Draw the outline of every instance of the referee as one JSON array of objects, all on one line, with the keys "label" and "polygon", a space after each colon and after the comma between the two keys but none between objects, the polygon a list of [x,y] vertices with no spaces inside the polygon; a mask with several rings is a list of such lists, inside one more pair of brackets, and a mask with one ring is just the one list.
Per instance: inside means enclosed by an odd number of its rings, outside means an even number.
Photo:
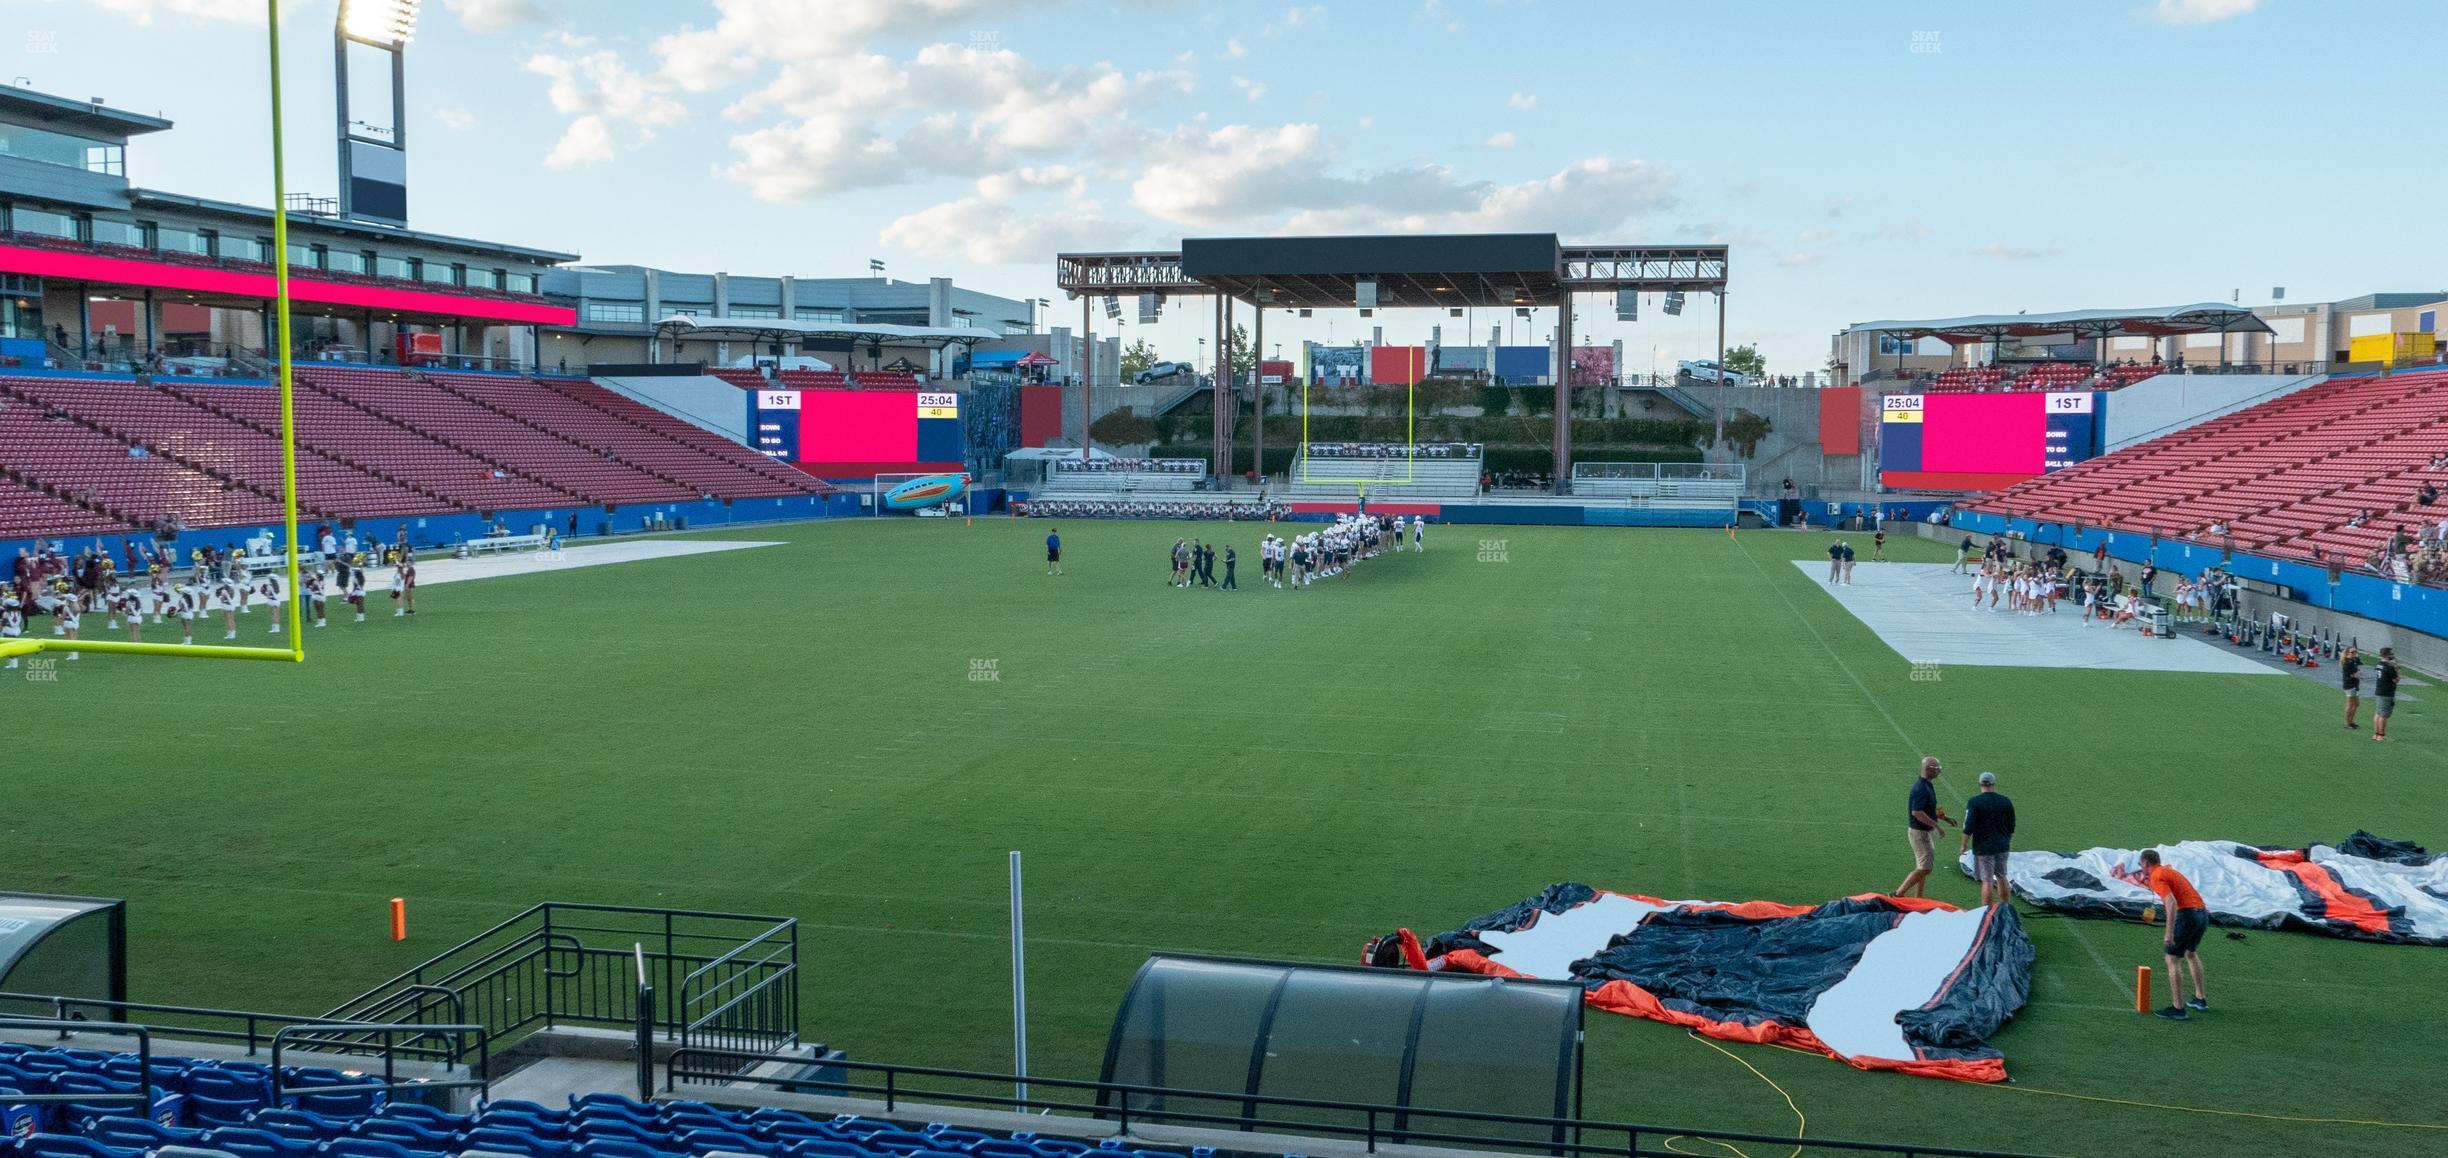
[{"label": "referee", "polygon": [[1062,575],[1060,563],[1060,538],[1057,530],[1050,527],[1046,542],[1046,553],[1049,575]]}]

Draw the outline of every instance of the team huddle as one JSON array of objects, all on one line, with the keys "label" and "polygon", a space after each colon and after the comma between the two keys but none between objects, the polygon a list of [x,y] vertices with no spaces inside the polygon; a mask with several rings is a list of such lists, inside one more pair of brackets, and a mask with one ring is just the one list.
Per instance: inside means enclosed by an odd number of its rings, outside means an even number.
[{"label": "team huddle", "polygon": [[[1299,589],[1320,579],[1349,575],[1359,561],[1402,548],[1405,521],[1399,516],[1338,514],[1331,526],[1288,538],[1269,532],[1260,543],[1262,578],[1277,589]],[[1194,540],[1177,540],[1170,553],[1171,575],[1168,581],[1177,587],[1212,587],[1222,590],[1237,590],[1236,557],[1231,547],[1223,548],[1225,572],[1220,584],[1213,576],[1215,549]],[[1415,514],[1408,523],[1413,552],[1424,552],[1424,520]]]},{"label": "team huddle", "polygon": [[[238,619],[264,608],[270,621],[266,634],[281,635],[291,594],[284,570],[254,570],[256,564],[269,568],[275,560],[241,553],[213,554],[198,551],[188,575],[177,579],[167,556],[146,560],[142,577],[123,577],[111,566],[69,568],[50,565],[51,553],[38,554],[21,563],[17,581],[0,594],[0,639],[22,638],[35,615],[50,617],[52,635],[72,642],[82,638],[83,620],[90,615],[105,616],[108,630],[126,629],[130,642],[141,642],[147,621],[158,627],[176,623],[182,644],[193,645],[197,620],[220,615],[225,642],[238,638]],[[300,575],[301,615],[319,629],[327,624],[328,603],[336,599],[352,607],[356,622],[364,622],[368,574],[363,555],[340,551],[326,535],[327,551]],[[415,614],[416,565],[413,552],[400,554],[389,583],[395,617]],[[4,668],[18,668],[18,660],[10,657]],[[72,649],[66,658],[80,658]]]}]

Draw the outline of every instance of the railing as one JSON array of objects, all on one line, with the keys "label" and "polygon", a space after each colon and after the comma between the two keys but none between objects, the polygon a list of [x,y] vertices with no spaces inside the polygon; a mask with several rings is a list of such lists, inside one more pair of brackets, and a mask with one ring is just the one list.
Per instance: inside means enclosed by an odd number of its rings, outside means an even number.
[{"label": "railing", "polygon": [[[490,1036],[481,1025],[368,1025],[356,1022],[314,1022],[286,1025],[275,1031],[271,1040],[272,1104],[283,1105],[285,1051],[295,1046],[318,1052],[330,1053],[335,1048],[359,1048],[368,1037],[381,1042],[382,1080],[343,1085],[313,1085],[294,1088],[319,1094],[362,1092],[393,1092],[411,1088],[423,1090],[474,1089],[480,1098],[489,1095],[490,1069]],[[422,1076],[401,1080],[396,1067],[403,1049],[395,1039],[404,1033],[411,1042],[439,1037],[451,1040],[453,1057],[465,1056],[467,1040],[473,1039],[475,1061],[462,1078]]]},{"label": "railing", "polygon": [[[0,1011],[21,1007],[48,1009],[62,1040],[84,1031],[109,1032],[112,1025],[139,1024],[155,1036],[241,1046],[250,1057],[271,1047],[280,1030],[302,1024],[330,1024],[325,1018],[126,1001],[6,992],[0,992]],[[332,1038],[323,1048],[328,1052],[367,1054],[390,1051],[408,1059],[458,1065],[463,1061],[456,1042],[411,1042],[377,1047]],[[141,1015],[142,1023],[129,1022],[130,1015]]]},{"label": "railing", "polygon": [[68,1031],[90,1031],[137,1038],[139,1075],[136,1079],[137,1089],[126,1093],[86,1092],[39,1094],[0,1091],[0,1105],[95,1104],[126,1101],[134,1105],[137,1116],[150,1117],[154,1102],[151,1031],[143,1026],[36,1018],[0,1018],[0,1030],[60,1030],[65,1037]]},{"label": "railing", "polygon": [[[646,1015],[664,1035],[677,1040],[692,1020],[723,1015],[707,1025],[735,1029],[751,1005],[723,1008],[755,991],[763,994],[754,1010],[771,1017],[787,1013],[793,1041],[796,1033],[796,922],[790,918],[641,907],[551,902],[534,906],[340,1005],[325,1016],[330,1021],[424,1024],[437,1017],[483,1026],[497,1041],[537,1026],[582,1025],[629,1029]],[[641,1010],[634,958],[642,954],[657,1008]]]},{"label": "railing", "polygon": [[[1601,1121],[1172,1088],[894,1064],[827,1059],[823,1066],[851,1076],[817,1083],[797,1073],[742,1076],[758,1064],[786,1060],[750,1051],[685,1048],[671,1055],[665,1089],[677,1092],[681,1082],[765,1086],[785,1091],[881,1098],[888,1115],[904,1101],[1003,1107],[1109,1122],[1127,1135],[1133,1125],[1208,1126],[1246,1132],[1261,1130],[1362,1140],[1371,1154],[1384,1144],[1430,1145],[1627,1158],[1684,1158],[1698,1151],[1678,1146],[1678,1141],[1780,1147],[1779,1154],[1861,1154],[1908,1158],[2030,1158],[2022,1155],[1944,1147],[1809,1138]],[[1216,1112],[1181,1107],[1183,1103],[1213,1103]],[[1282,1112],[1262,1118],[1263,1108]]]},{"label": "railing", "polygon": [[694,1045],[766,1055],[798,1044],[796,922],[785,922],[691,972],[681,981],[678,1004],[683,1021],[678,1043],[682,1048]]},{"label": "railing", "polygon": [[1691,462],[1649,463],[1574,462],[1572,478],[1577,482],[1584,480],[1706,481],[1742,483],[1747,478],[1746,465]]}]

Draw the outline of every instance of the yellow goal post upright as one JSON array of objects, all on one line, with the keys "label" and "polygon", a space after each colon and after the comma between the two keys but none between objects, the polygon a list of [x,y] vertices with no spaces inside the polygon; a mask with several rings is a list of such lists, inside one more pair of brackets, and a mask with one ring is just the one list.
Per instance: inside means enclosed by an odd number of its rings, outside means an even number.
[{"label": "yellow goal post upright", "polygon": [[1416,408],[1416,390],[1418,382],[1426,373],[1424,353],[1422,363],[1411,367],[1410,380],[1404,386],[1404,443],[1406,450],[1401,478],[1372,475],[1365,477],[1311,474],[1310,433],[1310,393],[1314,376],[1313,364],[1304,345],[1304,355],[1301,370],[1301,438],[1296,482],[1353,486],[1360,497],[1365,498],[1371,485],[1412,483],[1415,474],[1417,453]]},{"label": "yellow goal post upright", "polygon": [[46,652],[180,656],[192,658],[303,662],[300,568],[290,289],[282,131],[279,34],[279,0],[266,0],[268,32],[273,202],[273,249],[284,512],[287,540],[285,627],[287,647],[275,648],[175,644],[32,637],[0,641],[0,658]]}]

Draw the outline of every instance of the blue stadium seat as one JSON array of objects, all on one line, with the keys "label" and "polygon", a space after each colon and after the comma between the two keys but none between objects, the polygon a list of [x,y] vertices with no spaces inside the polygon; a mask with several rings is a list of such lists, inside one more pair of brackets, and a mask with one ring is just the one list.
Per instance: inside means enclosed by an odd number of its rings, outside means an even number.
[{"label": "blue stadium seat", "polygon": [[412,1121],[436,1131],[463,1132],[474,1126],[474,1116],[450,1113],[431,1106],[413,1102],[393,1101],[386,1104],[377,1116]]},{"label": "blue stadium seat", "polygon": [[145,1118],[125,1116],[113,1116],[97,1119],[87,1125],[86,1135],[111,1146],[149,1151],[168,1145],[203,1147],[207,1130],[166,1126]]},{"label": "blue stadium seat", "polygon": [[225,1152],[241,1158],[309,1158],[318,1150],[320,1143],[297,1140],[263,1130],[246,1127],[215,1128],[207,1133],[208,1148]]},{"label": "blue stadium seat", "polygon": [[466,1149],[526,1155],[530,1158],[560,1158],[568,1153],[570,1147],[559,1141],[539,1137],[526,1131],[478,1126],[462,1135],[461,1144]]},{"label": "blue stadium seat", "polygon": [[192,1066],[185,1075],[186,1097],[186,1118],[190,1124],[205,1127],[243,1126],[248,1115],[270,1104],[269,1072],[230,1064]]},{"label": "blue stadium seat", "polygon": [[320,1152],[328,1158],[415,1158],[444,1155],[449,1151],[430,1149],[413,1149],[391,1141],[353,1137],[345,1137],[326,1143]]},{"label": "blue stadium seat", "polygon": [[356,1123],[353,1136],[393,1141],[411,1149],[432,1150],[449,1150],[455,1147],[462,1131],[452,1129],[435,1129],[405,1118],[377,1116]]},{"label": "blue stadium seat", "polygon": [[968,1151],[978,1144],[995,1140],[995,1136],[979,1131],[952,1127],[946,1124],[937,1123],[928,1125],[924,1133],[933,1140],[937,1148],[947,1150]]},{"label": "blue stadium seat", "polygon": [[769,1141],[755,1139],[733,1131],[715,1130],[690,1130],[674,1134],[681,1147],[691,1154],[702,1155],[716,1150],[731,1151],[749,1154],[766,1154],[779,1155],[785,1148]]},{"label": "blue stadium seat", "polygon": [[515,1099],[494,1099],[485,1103],[480,1113],[503,1112],[524,1114],[547,1121],[559,1123],[568,1121],[569,1113],[567,1109],[553,1109],[531,1101]]},{"label": "blue stadium seat", "polygon": [[332,1092],[315,1092],[318,1087],[364,1086],[368,1080],[361,1076],[351,1076],[334,1069],[314,1067],[297,1067],[283,1074],[284,1094],[290,1106],[323,1114],[361,1116],[371,1114],[383,1103],[383,1092],[378,1090],[361,1089]]},{"label": "blue stadium seat", "polygon": [[26,1158],[144,1158],[145,1151],[111,1146],[86,1137],[73,1135],[38,1133],[21,1140],[18,1152]]},{"label": "blue stadium seat", "polygon": [[527,1133],[542,1139],[556,1141],[566,1140],[571,1132],[569,1125],[564,1121],[544,1118],[524,1111],[488,1108],[477,1116],[473,1127],[480,1129],[502,1129]]},{"label": "blue stadium seat", "polygon": [[665,1151],[641,1142],[609,1138],[590,1138],[577,1144],[572,1151],[574,1158],[688,1158],[688,1156]]},{"label": "blue stadium seat", "polygon": [[307,1142],[324,1142],[348,1136],[357,1124],[355,1119],[324,1115],[313,1111],[289,1109],[265,1109],[253,1115],[247,1124],[253,1128],[278,1134],[284,1137]]}]

